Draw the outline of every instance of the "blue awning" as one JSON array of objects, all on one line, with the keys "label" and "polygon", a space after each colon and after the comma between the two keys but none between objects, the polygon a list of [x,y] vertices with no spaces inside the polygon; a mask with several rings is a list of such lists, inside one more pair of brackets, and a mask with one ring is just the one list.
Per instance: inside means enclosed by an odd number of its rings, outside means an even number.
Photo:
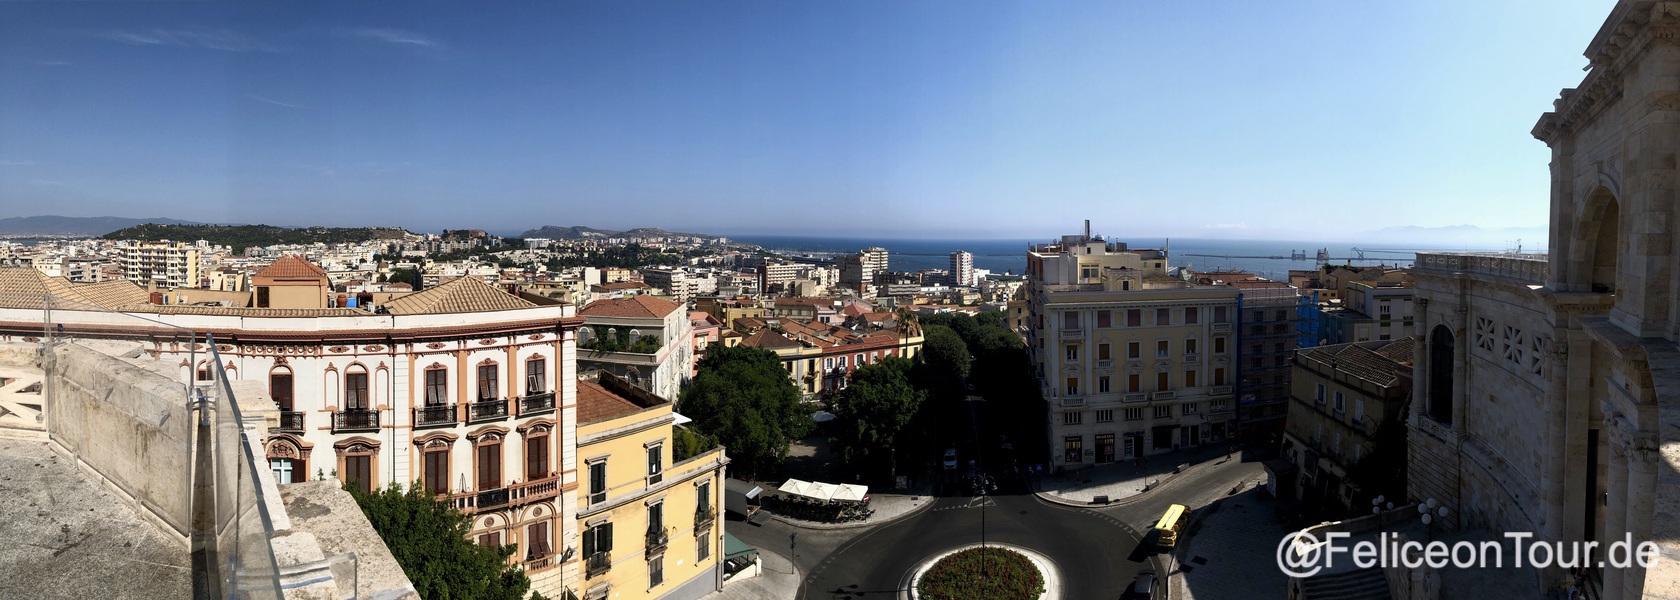
[{"label": "blue awning", "polygon": [[727,532],[724,532],[724,560],[745,556],[756,555],[758,551]]}]

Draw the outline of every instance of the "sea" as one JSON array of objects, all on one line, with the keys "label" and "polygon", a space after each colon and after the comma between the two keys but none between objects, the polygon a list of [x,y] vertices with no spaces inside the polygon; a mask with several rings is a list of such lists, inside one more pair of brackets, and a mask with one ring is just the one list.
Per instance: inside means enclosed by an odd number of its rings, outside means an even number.
[{"label": "sea", "polygon": [[[1170,266],[1206,271],[1221,270],[1246,271],[1274,280],[1286,281],[1289,269],[1315,269],[1318,249],[1327,250],[1331,263],[1361,266],[1391,265],[1404,267],[1413,264],[1417,251],[1500,251],[1496,248],[1447,247],[1438,245],[1385,243],[1373,248],[1359,248],[1352,243],[1191,238],[1115,238],[1133,248],[1169,248]],[[999,274],[1020,275],[1025,269],[1027,248],[1032,244],[1049,243],[1050,239],[927,239],[838,237],[758,236],[731,236],[732,240],[752,244],[783,253],[818,258],[827,258],[871,247],[886,248],[889,253],[889,269],[896,271],[917,271],[931,269],[949,269],[949,254],[960,249],[973,253],[976,268]]]}]

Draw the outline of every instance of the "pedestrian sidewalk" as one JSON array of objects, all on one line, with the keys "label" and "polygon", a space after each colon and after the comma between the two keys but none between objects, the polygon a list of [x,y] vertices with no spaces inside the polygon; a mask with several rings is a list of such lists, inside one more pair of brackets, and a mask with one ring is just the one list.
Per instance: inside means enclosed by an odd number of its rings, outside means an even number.
[{"label": "pedestrian sidewalk", "polygon": [[[935,498],[928,494],[884,494],[871,492],[869,506],[875,512],[866,519],[841,523],[830,523],[802,520],[777,513],[773,508],[769,509],[776,520],[798,527],[813,529],[846,529],[868,527],[890,522],[918,511],[932,503]],[[759,486],[768,490],[773,488],[760,482]],[[775,494],[781,496],[779,490]]]},{"label": "pedestrian sidewalk", "polygon": [[758,548],[762,569],[761,575],[745,578],[738,577],[725,582],[722,589],[701,597],[701,600],[791,600],[795,598],[803,577],[786,557]]},{"label": "pedestrian sidewalk", "polygon": [[1269,599],[1287,597],[1287,578],[1277,564],[1276,550],[1281,540],[1293,530],[1274,519],[1274,501],[1254,482],[1249,482],[1245,491],[1219,500],[1201,510],[1188,527],[1174,556],[1176,568],[1169,576],[1172,600],[1240,598]]},{"label": "pedestrian sidewalk", "polygon": [[[1065,473],[1061,475],[1048,475],[1039,480],[1039,490],[1056,500],[1076,504],[1091,504],[1098,496],[1107,496],[1107,502],[1112,503],[1143,493],[1175,475],[1181,465],[1194,465],[1206,462],[1225,460],[1229,449],[1227,445],[1219,444],[1161,454],[1148,457],[1141,462],[1131,459]],[[1231,453],[1231,460],[1238,460],[1241,454]]]}]

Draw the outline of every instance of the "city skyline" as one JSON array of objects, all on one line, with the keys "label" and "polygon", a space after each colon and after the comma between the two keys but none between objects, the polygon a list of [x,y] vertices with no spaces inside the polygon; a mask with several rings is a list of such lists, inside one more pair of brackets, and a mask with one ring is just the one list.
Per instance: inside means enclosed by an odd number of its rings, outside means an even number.
[{"label": "city skyline", "polygon": [[[0,152],[0,213],[145,216],[290,225],[522,228],[528,223],[831,236],[835,226],[785,218],[799,205],[893,215],[847,220],[846,230],[867,236],[1028,237],[1085,218],[1125,225],[1111,234],[1278,239],[1300,225],[1363,232],[1363,220],[1335,213],[1345,201],[1413,207],[1417,226],[1539,227],[1545,225],[1547,149],[1527,134],[1549,93],[1574,81],[1603,6],[1557,3],[1550,10],[1515,10],[1532,4],[1365,6],[1316,4],[1280,10],[1226,3],[1195,7],[985,5],[958,12],[945,5],[796,5],[754,10],[678,5],[505,6],[479,11],[428,5],[399,13],[372,6],[149,4],[142,6],[22,3],[0,7],[1,79]],[[1184,216],[1159,209],[1187,203],[1201,210]]]}]

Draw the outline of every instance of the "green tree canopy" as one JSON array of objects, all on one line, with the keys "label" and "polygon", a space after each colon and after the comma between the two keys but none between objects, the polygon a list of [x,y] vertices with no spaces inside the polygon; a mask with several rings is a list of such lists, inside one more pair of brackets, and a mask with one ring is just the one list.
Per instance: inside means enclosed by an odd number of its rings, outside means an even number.
[{"label": "green tree canopy", "polygon": [[424,492],[419,483],[405,490],[399,483],[366,495],[346,485],[371,524],[399,563],[421,597],[430,600],[524,600],[531,584],[522,570],[508,565],[506,559],[517,550],[510,544],[494,548],[479,545],[465,538],[471,529],[471,517],[454,509],[446,502]]},{"label": "green tree canopy", "polygon": [[811,425],[810,416],[802,405],[799,391],[774,352],[757,348],[712,346],[698,365],[698,375],[681,394],[677,410],[694,421],[694,427],[724,445],[737,468],[749,474],[766,472],[780,465],[786,456],[789,442],[806,435]]},{"label": "green tree canopy", "polygon": [[914,388],[911,382],[912,360],[889,356],[880,363],[863,366],[855,371],[848,386],[840,392],[831,404],[836,420],[836,442],[846,462],[850,465],[876,474],[893,465],[894,450],[899,447],[907,427],[920,409],[926,397],[926,392]]},{"label": "green tree canopy", "polygon": [[920,381],[935,395],[948,399],[960,397],[962,393],[963,381],[969,374],[971,368],[969,351],[963,340],[950,328],[940,325],[929,325],[924,328],[924,338],[921,356],[926,367]]}]

